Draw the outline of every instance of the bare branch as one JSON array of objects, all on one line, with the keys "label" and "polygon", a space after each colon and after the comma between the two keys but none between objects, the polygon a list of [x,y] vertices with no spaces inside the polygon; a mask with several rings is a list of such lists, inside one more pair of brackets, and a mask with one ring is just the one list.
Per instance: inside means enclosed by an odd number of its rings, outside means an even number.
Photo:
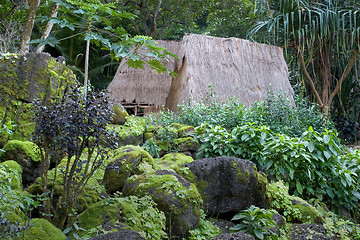
[{"label": "bare branch", "polygon": [[298,51],[299,57],[300,65],[303,72],[310,85],[311,89],[315,96],[317,101],[320,106],[320,108],[322,108],[324,104],[323,103],[317,90],[314,84],[314,82],[308,72],[305,65],[303,53],[301,48],[300,47]]},{"label": "bare branch", "polygon": [[353,67],[357,58],[357,56],[359,53],[359,49],[357,48],[346,66],[343,73],[341,77],[337,83],[335,88],[331,94],[329,100],[330,104],[338,91],[339,91],[342,84],[346,78]]}]

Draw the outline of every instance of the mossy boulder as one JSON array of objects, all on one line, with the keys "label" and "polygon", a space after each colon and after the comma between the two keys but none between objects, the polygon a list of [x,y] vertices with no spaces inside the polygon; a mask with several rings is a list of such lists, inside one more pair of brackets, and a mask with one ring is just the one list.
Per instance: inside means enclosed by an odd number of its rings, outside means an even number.
[{"label": "mossy boulder", "polygon": [[29,53],[21,56],[14,54],[0,54],[0,102],[2,103],[0,107],[0,114],[1,124],[13,121],[16,127],[12,136],[2,136],[0,142],[6,141],[8,137],[12,139],[24,140],[28,140],[29,134],[33,133],[34,127],[32,121],[33,111],[30,103],[35,99],[41,99],[44,104],[51,103],[51,97],[61,97],[65,89],[68,85],[76,82],[76,78],[71,69],[48,54]]},{"label": "mossy boulder", "polygon": [[[76,210],[79,213],[83,212],[84,210],[92,204],[97,202],[101,200],[102,196],[106,195],[105,187],[101,183],[103,174],[105,170],[103,166],[100,166],[93,174],[89,179],[86,184],[82,193],[77,197]],[[54,200],[53,205],[55,208],[57,200],[63,195],[63,189],[64,185],[63,178],[67,163],[68,159],[64,158],[58,165],[56,171],[56,179],[54,183],[55,173],[55,168],[51,169],[48,173],[48,182],[47,186],[48,190],[54,190]],[[27,191],[35,195],[44,193],[42,180],[39,176],[35,182],[27,188]],[[80,171],[75,173],[75,178],[78,182],[80,178],[81,180],[81,175],[84,171],[85,162],[87,158],[87,154],[84,152],[80,159],[83,163],[82,167]],[[92,161],[89,166],[90,168],[92,165]],[[73,160],[71,159],[71,165]],[[81,165],[79,163],[78,167]]]},{"label": "mossy boulder", "polygon": [[111,161],[106,167],[104,175],[103,182],[108,193],[114,193],[118,191],[122,191],[124,185],[127,178],[133,175],[141,174],[146,172],[153,171],[154,159],[142,148],[137,146],[133,146],[129,145],[121,148],[115,151],[114,156]]},{"label": "mossy boulder", "polygon": [[142,131],[135,131],[132,126],[118,125],[109,125],[109,129],[115,132],[116,135],[116,139],[118,146],[135,145],[135,146],[140,145],[142,145],[144,141],[144,135]]},{"label": "mossy boulder", "polygon": [[0,179],[1,183],[5,185],[5,184],[10,186],[12,190],[21,191],[23,190],[22,183],[22,169],[20,165],[16,162],[12,160],[7,160],[9,161],[2,162],[0,165]]},{"label": "mossy boulder", "polygon": [[190,163],[194,161],[192,157],[189,156],[182,153],[169,153],[158,159],[154,159],[155,163],[155,168],[158,170],[172,170],[179,174],[183,176],[187,174],[188,168],[181,166],[187,163]]},{"label": "mossy boulder", "polygon": [[274,209],[284,216],[288,222],[297,223],[315,223],[319,224],[324,222],[324,220],[320,213],[316,209],[316,208],[312,206],[306,201],[298,197],[290,195],[288,191],[290,189],[281,181],[270,183],[267,194],[271,200],[270,207]]},{"label": "mossy boulder", "polygon": [[50,240],[48,239],[55,240],[62,240],[66,239],[66,235],[63,234],[61,230],[57,228],[48,221],[44,219],[38,218],[33,218],[35,219],[31,219],[29,229],[25,230],[23,239],[26,240]]},{"label": "mossy boulder", "polygon": [[92,230],[96,229],[100,230],[102,229],[108,232],[124,230],[124,229],[136,231],[137,232],[146,239],[152,240],[162,239],[166,237],[166,233],[164,232],[165,220],[164,214],[156,208],[156,204],[148,197],[139,198],[134,196],[127,196],[129,197],[113,198],[108,198],[94,204],[79,215],[79,226],[85,229],[86,231],[80,233],[80,237],[85,235],[88,237],[98,235]]},{"label": "mossy boulder", "polygon": [[251,161],[230,157],[218,157],[214,158],[199,159],[190,163],[185,164],[182,166],[189,167],[190,173],[186,176],[189,180],[197,185],[204,201],[204,209],[207,214],[211,216],[227,215],[237,213],[248,208],[253,205],[263,208],[267,208],[269,204],[268,199],[266,195],[268,182],[265,175],[257,171],[256,166]]},{"label": "mossy boulder", "polygon": [[111,108],[113,112],[112,121],[113,124],[122,125],[126,122],[126,120],[129,116],[129,115],[125,109],[121,104],[116,104],[116,103],[112,105]]},{"label": "mossy boulder", "polygon": [[41,159],[40,155],[40,151],[36,144],[28,141],[11,140],[6,143],[3,149],[5,152],[0,152],[0,157],[1,161],[12,160],[16,161],[22,168],[23,172],[22,179],[24,186],[27,186],[34,182],[39,175],[39,168]]},{"label": "mossy boulder", "polygon": [[167,230],[171,236],[176,236],[180,238],[185,238],[189,236],[189,231],[198,227],[201,215],[202,199],[195,185],[191,183],[178,174],[173,171],[165,170],[157,170],[156,172],[141,174],[143,175],[134,175],[128,178],[124,187],[123,192],[124,195],[130,195],[143,196],[150,195],[157,204],[158,209],[164,212],[166,216],[166,222]]}]

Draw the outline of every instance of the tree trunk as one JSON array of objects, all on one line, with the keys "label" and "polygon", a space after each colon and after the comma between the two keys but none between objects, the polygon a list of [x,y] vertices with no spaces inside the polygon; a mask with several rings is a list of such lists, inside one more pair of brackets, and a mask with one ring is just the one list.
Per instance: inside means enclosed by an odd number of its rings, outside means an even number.
[{"label": "tree trunk", "polygon": [[33,28],[36,14],[36,12],[40,3],[40,0],[30,0],[32,1],[28,1],[30,9],[29,8],[29,12],[23,34],[22,35],[22,40],[19,53],[22,55],[23,55],[29,52],[30,41]]},{"label": "tree trunk", "polygon": [[[43,33],[41,37],[41,39],[46,39],[50,34],[54,24],[50,22],[51,18],[53,18],[57,17],[58,13],[59,4],[54,3],[50,17],[50,19],[47,24]],[[43,46],[39,46],[36,51],[37,53],[41,53],[44,50],[45,46],[46,45],[41,45]]]},{"label": "tree trunk", "polygon": [[88,73],[89,57],[90,41],[91,40],[87,40],[86,45],[85,61],[84,78],[84,89],[85,93],[84,91],[85,99],[87,95],[88,81]]}]

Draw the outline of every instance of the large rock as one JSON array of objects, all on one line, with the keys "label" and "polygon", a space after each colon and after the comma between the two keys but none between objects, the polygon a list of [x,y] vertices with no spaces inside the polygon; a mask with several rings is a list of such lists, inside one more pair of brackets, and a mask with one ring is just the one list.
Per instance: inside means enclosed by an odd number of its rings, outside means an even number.
[{"label": "large rock", "polygon": [[39,218],[34,218],[30,220],[30,225],[29,229],[25,230],[24,234],[22,239],[27,240],[50,240],[48,239],[55,240],[65,240],[67,236],[63,234],[61,230],[57,228],[49,222],[47,220]]},{"label": "large rock", "polygon": [[114,193],[118,191],[122,191],[124,185],[127,178],[131,176],[136,174],[140,174],[145,173],[143,169],[152,168],[154,161],[152,157],[143,149],[141,147],[129,145],[121,148],[116,151],[113,158],[113,161],[106,166],[105,172],[103,180],[105,187],[109,193]]},{"label": "large rock", "polygon": [[211,240],[254,240],[256,239],[252,236],[248,234],[241,232],[237,232],[235,233],[224,233],[216,236]]},{"label": "large rock", "polygon": [[189,168],[192,173],[187,176],[193,182],[197,185],[204,201],[204,209],[207,214],[214,216],[222,215],[233,216],[234,214],[246,209],[253,205],[263,208],[268,207],[268,201],[266,197],[266,193],[268,182],[266,178],[262,173],[258,172],[256,166],[251,161],[230,157],[218,157],[214,158],[201,159],[182,165]]},{"label": "large rock", "polygon": [[23,171],[22,175],[22,179],[24,187],[29,185],[34,182],[39,175],[39,168],[41,159],[40,157],[40,153],[39,149],[36,144],[28,141],[11,140],[6,143],[3,149],[6,152],[0,152],[0,162],[2,161],[13,160],[17,162],[21,167]]},{"label": "large rock", "polygon": [[146,240],[140,234],[134,231],[130,230],[121,230],[116,232],[100,235],[90,238],[88,239],[91,240]]},{"label": "large rock", "polygon": [[304,200],[299,197],[293,196],[288,193],[289,188],[281,181],[270,183],[267,194],[271,200],[270,207],[274,209],[284,216],[288,222],[297,223],[315,223],[320,224],[324,222],[324,219],[315,207],[311,206],[308,202]]},{"label": "large rock", "polygon": [[0,146],[6,142],[7,138],[23,140],[28,140],[29,135],[33,132],[34,126],[32,118],[33,114],[31,103],[34,99],[41,99],[43,103],[50,103],[52,97],[61,97],[65,89],[68,85],[76,82],[76,78],[72,71],[63,63],[47,54],[28,53],[24,56],[13,54],[0,54],[0,119],[6,123],[12,121],[16,126],[14,133],[10,136],[4,136],[7,134],[0,135]]},{"label": "large rock", "polygon": [[96,229],[100,232],[105,231],[109,232],[127,230],[132,230],[137,232],[146,239],[166,239],[166,233],[164,232],[165,226],[165,215],[155,207],[157,206],[149,196],[141,198],[133,196],[127,196],[129,197],[115,198],[108,198],[94,204],[79,215],[79,227],[83,228],[87,231],[80,231],[80,237],[89,236],[94,236],[99,235],[93,230]]},{"label": "large rock", "polygon": [[200,211],[202,203],[201,197],[195,185],[191,183],[175,172],[167,170],[157,170],[157,171],[149,174],[135,175],[127,179],[123,192],[124,195],[132,195],[141,196],[150,195],[157,204],[157,208],[165,213],[166,217],[166,223],[167,229],[171,236],[176,236],[181,239],[189,236],[189,231],[197,228],[199,224],[201,215],[201,211]]},{"label": "large rock", "polygon": [[334,240],[339,238],[328,237],[327,231],[323,225],[313,224],[293,224],[290,229],[289,238],[291,240],[305,240],[309,239],[316,240]]}]

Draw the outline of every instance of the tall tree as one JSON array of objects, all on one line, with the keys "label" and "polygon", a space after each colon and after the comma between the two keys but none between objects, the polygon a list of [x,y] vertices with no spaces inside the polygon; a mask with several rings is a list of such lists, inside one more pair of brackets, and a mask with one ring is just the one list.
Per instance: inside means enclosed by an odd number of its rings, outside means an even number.
[{"label": "tall tree", "polygon": [[180,28],[190,28],[194,25],[194,21],[206,11],[210,0],[118,0],[121,7],[137,16],[135,19],[129,19],[134,30],[138,34],[154,37],[161,40],[165,31],[171,24],[176,24]]},{"label": "tall tree", "polygon": [[19,53],[21,54],[25,54],[29,52],[30,41],[36,15],[36,12],[39,6],[40,2],[40,0],[27,0],[29,7],[29,11],[25,27],[22,35],[22,39]]},{"label": "tall tree", "polygon": [[269,3],[271,14],[267,20],[259,23],[252,29],[251,34],[255,34],[260,31],[265,29],[267,33],[262,40],[279,44],[288,49],[286,53],[295,55],[298,62],[299,70],[302,74],[324,115],[328,116],[331,105],[335,96],[339,91],[343,83],[348,76],[356,61],[359,53],[360,21],[360,16],[358,13],[359,4],[356,0],[351,1],[329,0],[283,0],[275,1]]}]

